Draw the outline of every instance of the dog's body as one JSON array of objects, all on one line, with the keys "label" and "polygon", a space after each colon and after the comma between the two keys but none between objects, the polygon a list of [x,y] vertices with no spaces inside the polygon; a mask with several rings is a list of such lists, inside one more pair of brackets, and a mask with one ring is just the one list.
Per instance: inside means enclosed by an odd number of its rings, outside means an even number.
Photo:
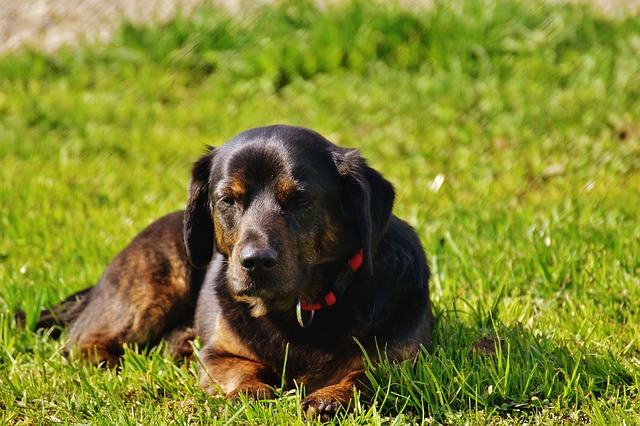
[{"label": "dog's body", "polygon": [[[69,349],[76,347],[93,361],[116,365],[124,343],[150,344],[195,322],[195,334],[203,340],[201,383],[211,395],[221,390],[229,396],[245,393],[258,397],[267,396],[284,380],[285,386],[304,385],[308,394],[302,408],[323,417],[331,417],[339,405],[348,405],[364,374],[362,347],[374,358],[380,348],[393,361],[415,356],[421,346],[429,347],[433,322],[428,286],[429,272],[424,253],[412,228],[391,214],[394,194],[391,184],[366,164],[356,151],[337,147],[313,131],[284,125],[248,130],[203,156],[194,166],[186,211],[174,213],[152,224],[113,260],[98,284],[76,301],[71,298],[56,313],[71,327]],[[189,351],[184,339],[173,339],[181,354]]]}]

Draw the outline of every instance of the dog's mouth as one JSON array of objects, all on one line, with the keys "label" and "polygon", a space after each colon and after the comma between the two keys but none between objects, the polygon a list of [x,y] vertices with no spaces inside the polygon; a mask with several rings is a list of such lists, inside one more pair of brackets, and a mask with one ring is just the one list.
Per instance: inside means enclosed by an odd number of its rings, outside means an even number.
[{"label": "dog's mouth", "polygon": [[257,280],[247,276],[241,277],[236,277],[230,276],[228,282],[230,291],[234,299],[248,304],[253,307],[263,306],[265,309],[258,309],[259,312],[265,311],[285,311],[293,308],[298,300],[296,288],[294,281],[286,282],[281,281],[274,278],[269,280],[263,279]]},{"label": "dog's mouth", "polygon": [[276,271],[266,274],[252,274],[238,267],[230,267],[227,272],[227,282],[230,293],[234,299],[250,306],[252,314],[255,318],[271,312],[296,312],[297,307],[302,304],[304,310],[309,310],[303,306],[327,306],[332,304],[325,301],[330,292],[334,298],[335,294],[323,284],[327,282],[335,282],[337,277],[343,272],[342,260],[336,261],[321,263],[312,267],[303,267],[298,263],[298,268]]},{"label": "dog's mouth", "polygon": [[245,288],[238,290],[233,291],[234,297],[239,299],[243,298],[252,299],[261,299],[265,301],[268,301],[280,299],[286,296],[285,292],[268,289],[257,288],[249,286]]},{"label": "dog's mouth", "polygon": [[262,277],[253,277],[248,274],[235,274],[229,270],[228,278],[228,282],[232,293],[241,296],[257,297],[267,299],[279,298],[296,290],[295,282],[298,282],[292,277],[282,277],[278,275]]},{"label": "dog's mouth", "polygon": [[271,312],[281,312],[292,311],[295,307],[297,300],[296,296],[290,293],[263,290],[259,289],[254,289],[233,293],[233,298],[237,301],[248,305],[251,311],[252,317],[259,317]]}]

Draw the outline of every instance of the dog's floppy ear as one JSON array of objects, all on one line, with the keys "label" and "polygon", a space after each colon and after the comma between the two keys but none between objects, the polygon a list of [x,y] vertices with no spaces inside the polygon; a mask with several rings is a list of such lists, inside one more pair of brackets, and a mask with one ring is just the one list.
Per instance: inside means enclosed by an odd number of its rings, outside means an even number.
[{"label": "dog's floppy ear", "polygon": [[214,245],[214,229],[210,199],[210,177],[215,149],[211,148],[209,152],[194,164],[189,189],[188,202],[184,219],[184,236],[186,249],[189,260],[194,267],[201,268],[206,267],[213,257]]},{"label": "dog's floppy ear", "polygon": [[333,157],[344,186],[343,205],[347,211],[347,215],[353,217],[357,223],[358,230],[360,235],[363,252],[363,267],[368,273],[373,273],[373,253],[385,232],[391,216],[395,194],[392,184],[388,181],[378,172],[367,165],[356,149],[342,150]]}]

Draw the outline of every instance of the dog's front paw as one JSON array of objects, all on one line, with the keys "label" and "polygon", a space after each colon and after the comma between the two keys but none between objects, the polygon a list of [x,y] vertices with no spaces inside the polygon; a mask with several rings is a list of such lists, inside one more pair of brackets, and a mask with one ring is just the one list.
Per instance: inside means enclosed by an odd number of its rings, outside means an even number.
[{"label": "dog's front paw", "polygon": [[333,418],[341,404],[334,398],[326,398],[312,395],[304,399],[301,404],[302,412],[309,418],[320,418],[323,422]]},{"label": "dog's front paw", "polygon": [[318,390],[312,393],[302,401],[301,406],[302,412],[309,418],[319,418],[323,421],[327,421],[334,418],[339,409],[346,408],[351,404],[354,390],[352,386],[335,385]]}]

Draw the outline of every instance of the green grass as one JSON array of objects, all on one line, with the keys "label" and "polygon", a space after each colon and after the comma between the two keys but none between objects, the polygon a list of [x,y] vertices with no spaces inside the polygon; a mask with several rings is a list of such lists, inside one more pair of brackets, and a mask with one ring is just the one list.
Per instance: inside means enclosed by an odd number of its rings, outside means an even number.
[{"label": "green grass", "polygon": [[[343,424],[469,423],[592,424],[640,424],[640,83],[640,18],[612,20],[580,6],[513,1],[438,1],[433,9],[412,13],[394,6],[369,6],[365,1],[318,11],[309,3],[294,2],[237,20],[206,6],[192,16],[153,26],[125,25],[111,44],[66,49],[51,55],[24,50],[0,57],[0,424],[90,424],[288,424],[304,422],[299,411],[300,393],[288,391],[275,401],[233,403],[206,396],[198,387],[194,364],[180,364],[166,358],[164,348],[126,354],[120,373],[68,362],[60,355],[61,343],[13,324],[13,312],[22,308],[32,326],[40,309],[96,282],[110,259],[142,228],[160,215],[184,207],[190,167],[208,144],[218,145],[245,128],[279,122],[312,127],[343,146],[356,147],[395,184],[399,196],[394,211],[415,226],[426,249],[433,272],[432,297],[438,317],[432,353],[422,353],[415,363],[371,365],[369,375],[377,392],[374,406],[359,405],[357,411],[338,418]],[[473,343],[484,337],[498,338],[497,355],[473,351]]]}]

